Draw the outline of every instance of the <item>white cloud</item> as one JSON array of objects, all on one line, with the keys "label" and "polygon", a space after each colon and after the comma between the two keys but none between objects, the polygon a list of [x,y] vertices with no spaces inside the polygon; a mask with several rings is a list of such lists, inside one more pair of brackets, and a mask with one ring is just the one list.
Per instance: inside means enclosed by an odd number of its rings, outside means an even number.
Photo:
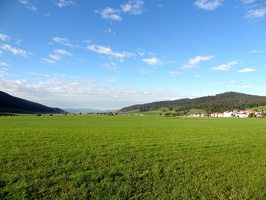
[{"label": "white cloud", "polygon": [[223,64],[219,66],[215,67],[212,68],[212,70],[218,71],[216,70],[223,71],[228,71],[232,66],[237,64],[238,63],[235,59],[235,61],[232,61],[226,64]]},{"label": "white cloud", "polygon": [[217,8],[222,4],[222,0],[196,0],[194,4],[195,5],[199,8],[201,9],[208,10],[213,10]]},{"label": "white cloud", "polygon": [[244,4],[250,4],[256,1],[257,0],[242,0]]},{"label": "white cloud", "polygon": [[245,16],[249,19],[262,18],[266,15],[266,8],[262,8],[260,9],[252,10],[248,11],[247,16]]},{"label": "white cloud", "polygon": [[[78,76],[79,82],[68,78],[61,79],[55,76],[53,77],[43,77],[41,82],[31,83],[26,80],[20,79],[8,80],[4,77],[6,73],[3,73],[3,76],[0,80],[0,90],[4,91],[12,95],[32,101],[38,102],[48,106],[64,108],[87,108],[110,109],[117,109],[134,104],[141,103],[145,103],[148,101],[157,101],[169,99],[174,99],[185,96],[188,97],[191,95],[169,90],[146,90],[128,86],[129,87],[110,87],[105,85],[97,84],[92,80],[83,80]],[[114,79],[108,79],[112,82],[117,81]]]},{"label": "white cloud", "polygon": [[116,21],[120,21],[122,20],[122,16],[120,15],[124,14],[139,15],[143,13],[143,9],[144,1],[142,0],[129,0],[127,3],[120,5],[120,8],[116,9],[110,7],[106,7],[104,10],[100,11],[101,10],[97,10],[94,12],[100,14],[103,19],[106,19]]},{"label": "white cloud", "polygon": [[106,33],[109,33],[115,35],[115,31],[114,33],[111,28],[107,28],[109,29],[105,30]]},{"label": "white cloud", "polygon": [[257,71],[255,69],[251,68],[244,68],[244,69],[237,71],[241,73],[252,72]]},{"label": "white cloud", "polygon": [[4,34],[0,33],[0,40],[5,41],[5,42],[11,39],[10,38],[10,37]]},{"label": "white cloud", "polygon": [[88,40],[83,40],[83,42],[87,44],[91,44],[91,40],[87,39]]},{"label": "white cloud", "polygon": [[42,60],[48,63],[53,64],[60,60],[61,60],[62,56],[71,56],[73,55],[69,52],[65,50],[61,49],[56,49],[55,51],[54,49],[54,54],[49,54],[49,57],[52,59],[43,58]]},{"label": "white cloud", "polygon": [[28,4],[28,0],[17,0],[22,4]]},{"label": "white cloud", "polygon": [[247,10],[245,18],[252,21],[257,21],[265,18],[266,14],[266,5],[265,0],[242,0],[243,4],[244,4],[245,10]]},{"label": "white cloud", "polygon": [[139,48],[139,49],[136,50],[138,55],[140,56],[144,56],[145,54],[144,50]]},{"label": "white cloud", "polygon": [[113,62],[109,63],[104,63],[104,67],[108,69],[115,70],[116,68],[116,64]]},{"label": "white cloud", "polygon": [[113,9],[113,8],[108,7],[106,8],[102,11],[100,11],[96,10],[95,12],[100,14],[103,19],[109,19],[115,21],[121,21],[122,19],[122,18],[119,13],[121,11],[117,10]]},{"label": "white cloud", "polygon": [[50,64],[55,64],[56,62],[57,61],[53,59],[53,60],[45,58],[42,58],[42,60]]},{"label": "white cloud", "polygon": [[67,38],[53,37],[55,38],[52,38],[53,41],[63,45],[65,46],[72,47],[78,47],[80,46],[71,44]]},{"label": "white cloud", "polygon": [[71,0],[70,0],[60,0],[55,4],[60,8],[69,6],[73,6],[77,4],[73,1]]},{"label": "white cloud", "polygon": [[197,56],[189,60],[188,64],[193,65],[197,65],[198,64],[202,61],[206,61],[210,60],[214,58],[214,56]]},{"label": "white cloud", "polygon": [[35,6],[27,0],[18,0],[20,3],[26,6],[26,8],[34,12],[36,12],[38,10],[36,6]]},{"label": "white cloud", "polygon": [[22,44],[23,40],[16,40],[15,43],[18,47],[19,46]]},{"label": "white cloud", "polygon": [[131,9],[131,5],[129,4],[123,4],[125,5],[121,5],[121,7],[122,11],[127,12],[129,12]]},{"label": "white cloud", "polygon": [[183,69],[190,69],[196,67],[197,67],[198,64],[203,61],[207,61],[212,59],[216,57],[214,56],[195,56],[195,57],[190,59],[187,64],[185,64],[180,68]]},{"label": "white cloud", "polygon": [[239,62],[236,60],[234,61],[232,61],[227,64],[231,66],[234,65],[235,65]]},{"label": "white cloud", "polygon": [[61,56],[57,54],[49,54],[49,57],[54,60],[57,61],[59,61],[61,58]]},{"label": "white cloud", "polygon": [[131,14],[136,15],[142,14],[143,10],[143,8],[144,2],[141,0],[131,0],[127,2],[127,3],[120,6],[123,12]]},{"label": "white cloud", "polygon": [[0,61],[0,65],[1,67],[4,66],[8,66],[7,63],[3,62]]},{"label": "white cloud", "polygon": [[180,72],[172,71],[168,73],[170,74],[168,75],[173,76],[178,76],[182,74]]},{"label": "white cloud", "polygon": [[252,50],[248,52],[248,54],[252,54],[263,53],[263,51],[253,50]]},{"label": "white cloud", "polygon": [[249,85],[244,85],[239,88],[249,89],[247,88],[253,88],[253,86]]},{"label": "white cloud", "polygon": [[27,7],[28,9],[34,12],[36,12],[38,10],[37,7],[36,7],[32,4],[30,3]]},{"label": "white cloud", "polygon": [[25,74],[26,74],[37,76],[41,76],[48,77],[51,75],[47,74],[41,74],[37,72],[33,72],[31,71],[29,72],[25,72]]},{"label": "white cloud", "polygon": [[26,51],[22,49],[18,49],[14,47],[12,47],[8,44],[3,44],[5,45],[0,46],[1,49],[3,50],[12,52],[15,56],[16,55],[26,56],[26,57],[30,55],[31,54]]},{"label": "white cloud", "polygon": [[226,85],[227,88],[233,88],[246,89],[253,88],[253,86],[251,85],[240,85],[242,86],[236,85]]},{"label": "white cloud", "polygon": [[142,59],[143,63],[144,61],[145,63],[153,66],[162,64],[162,61],[156,57],[151,57],[153,58],[148,58]]},{"label": "white cloud", "polygon": [[124,58],[133,56],[133,54],[128,52],[117,52],[113,51],[110,47],[106,47],[98,45],[92,44],[94,45],[91,45],[87,46],[87,49],[91,51],[95,52],[99,54],[102,54],[113,57],[120,60],[120,62],[123,62],[124,60]]},{"label": "white cloud", "polygon": [[54,51],[56,53],[62,55],[68,56],[72,56],[73,55],[69,52],[65,50],[61,49],[58,49]]},{"label": "white cloud", "polygon": [[228,71],[231,66],[227,64],[222,64],[222,65],[215,67],[211,68],[214,70],[227,71]]}]

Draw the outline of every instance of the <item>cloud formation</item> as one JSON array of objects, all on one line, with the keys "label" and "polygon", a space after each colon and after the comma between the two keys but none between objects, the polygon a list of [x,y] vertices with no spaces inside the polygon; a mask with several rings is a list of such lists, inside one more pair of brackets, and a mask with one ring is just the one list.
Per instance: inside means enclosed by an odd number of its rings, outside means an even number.
[{"label": "cloud formation", "polygon": [[103,19],[109,19],[115,21],[121,21],[122,19],[122,17],[120,15],[120,11],[118,10],[113,9],[113,8],[108,7],[103,10],[101,11],[96,10],[95,12],[100,14]]},{"label": "cloud formation", "polygon": [[169,71],[169,76],[177,76],[181,75],[181,73],[176,71],[171,71],[170,73]]},{"label": "cloud formation", "polygon": [[256,1],[257,0],[242,0],[244,4],[250,4]]},{"label": "cloud formation", "polygon": [[60,8],[69,6],[73,6],[77,4],[73,1],[71,0],[59,0],[56,4],[56,6]]},{"label": "cloud formation", "polygon": [[120,21],[122,20],[122,16],[120,16],[124,14],[139,15],[143,13],[143,9],[144,1],[142,0],[130,0],[126,3],[119,6],[121,7],[116,9],[109,7],[104,8],[106,9],[100,10],[96,10],[95,13],[100,14],[103,19],[106,19],[116,21]]},{"label": "cloud formation", "polygon": [[187,64],[185,64],[180,68],[183,69],[190,69],[198,66],[199,63],[203,61],[207,61],[212,59],[216,57],[214,56],[195,56],[195,57],[190,59]]},{"label": "cloud formation", "polygon": [[5,41],[5,42],[11,39],[10,38],[10,37],[4,34],[0,33],[0,40]]},{"label": "cloud formation", "polygon": [[15,55],[25,56],[26,57],[30,55],[31,54],[26,51],[22,49],[18,49],[9,45],[10,44],[2,44],[4,45],[0,46],[1,49],[7,51],[8,51],[14,54]]},{"label": "cloud formation", "polygon": [[126,3],[120,6],[122,11],[126,13],[133,14],[133,15],[137,15],[142,14],[143,10],[143,8],[144,2],[141,0],[131,0]]},{"label": "cloud formation", "polygon": [[158,65],[162,64],[162,61],[156,57],[151,57],[153,58],[146,58],[142,59],[142,61],[149,65],[155,66]]},{"label": "cloud formation", "polygon": [[49,57],[51,58],[43,58],[42,60],[50,64],[54,64],[58,61],[62,59],[62,56],[72,56],[72,53],[69,52],[65,50],[61,49],[56,49],[55,51],[54,49],[54,54],[49,54]]},{"label": "cloud formation", "polygon": [[249,89],[247,88],[253,88],[253,86],[251,85],[244,85],[239,88]]},{"label": "cloud formation", "polygon": [[261,0],[242,0],[246,8],[245,8],[247,11],[245,18],[249,19],[250,20],[258,20],[263,19],[266,15],[266,6],[265,1]]},{"label": "cloud formation", "polygon": [[219,66],[211,68],[213,69],[211,70],[220,71],[228,71],[232,66],[237,64],[239,62],[235,60],[236,61],[232,61],[226,64],[223,64]]},{"label": "cloud formation", "polygon": [[[48,106],[66,108],[72,107],[73,108],[80,108],[84,107],[88,108],[89,104],[92,108],[105,109],[118,109],[136,103],[144,103],[147,101],[153,101],[177,98],[184,96],[189,96],[176,91],[162,90],[147,90],[134,87],[127,87],[113,88],[105,85],[97,84],[92,80],[88,80],[78,81],[66,79],[61,79],[55,76],[51,77],[43,77],[42,81],[34,83],[30,83],[26,80],[7,80],[5,77],[5,72],[0,80],[0,90],[4,90],[6,92],[16,96],[41,103]],[[114,83],[118,80],[114,79],[104,79],[105,82],[110,81]]]},{"label": "cloud formation", "polygon": [[245,68],[243,69],[238,71],[238,72],[243,73],[252,72],[257,71],[255,69],[251,68]]},{"label": "cloud formation", "polygon": [[195,0],[197,1],[193,4],[196,6],[201,9],[208,10],[213,10],[217,8],[222,4],[222,0]]},{"label": "cloud formation", "polygon": [[53,37],[55,38],[52,38],[53,41],[68,47],[80,47],[77,45],[75,45],[70,42],[67,38]]},{"label": "cloud formation", "polygon": [[55,64],[56,62],[56,60],[54,59],[42,58],[43,61],[48,63],[51,64]]},{"label": "cloud formation", "polygon": [[92,45],[87,46],[87,49],[91,51],[95,52],[99,54],[102,54],[113,57],[117,59],[119,59],[120,62],[123,62],[126,57],[130,57],[134,55],[133,54],[128,52],[117,52],[113,51],[110,47],[107,47],[99,45],[92,44]]},{"label": "cloud formation", "polygon": [[57,54],[68,56],[72,56],[72,53],[69,52],[65,50],[61,49],[56,49],[54,52]]},{"label": "cloud formation", "polygon": [[254,54],[263,53],[263,51],[253,50],[252,50],[247,53],[249,54]]},{"label": "cloud formation", "polygon": [[26,6],[26,8],[34,12],[38,10],[36,6],[35,6],[27,0],[19,0],[20,3]]},{"label": "cloud formation", "polygon": [[7,63],[3,62],[0,61],[0,66],[8,66]]},{"label": "cloud formation", "polygon": [[113,62],[109,62],[111,63],[104,63],[103,66],[108,69],[115,70],[116,68],[116,64]]},{"label": "cloud formation", "polygon": [[28,4],[28,0],[20,0],[18,1],[22,4]]},{"label": "cloud formation", "polygon": [[266,8],[262,8],[260,9],[252,10],[248,11],[247,16],[248,19],[263,18],[266,14]]}]

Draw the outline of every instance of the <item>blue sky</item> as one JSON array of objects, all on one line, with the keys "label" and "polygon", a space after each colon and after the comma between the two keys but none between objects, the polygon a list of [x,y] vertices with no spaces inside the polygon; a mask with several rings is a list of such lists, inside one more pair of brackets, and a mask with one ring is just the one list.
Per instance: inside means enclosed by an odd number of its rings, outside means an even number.
[{"label": "blue sky", "polygon": [[0,5],[0,90],[13,95],[50,106],[64,108],[84,108],[117,109],[134,104],[165,100],[171,100],[183,98],[193,98],[208,95],[212,95],[228,91],[233,91],[266,96],[266,36],[266,2],[262,0],[131,0],[121,0],[117,1],[107,0],[87,1],[81,0],[1,0]]}]

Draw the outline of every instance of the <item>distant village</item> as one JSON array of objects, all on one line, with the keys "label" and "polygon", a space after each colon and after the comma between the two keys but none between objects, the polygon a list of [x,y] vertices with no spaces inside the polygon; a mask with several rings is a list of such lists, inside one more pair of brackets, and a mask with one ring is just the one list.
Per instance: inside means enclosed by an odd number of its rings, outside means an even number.
[{"label": "distant village", "polygon": [[[232,111],[226,111],[222,113],[216,112],[209,115],[211,117],[223,117],[228,118],[232,117],[237,118],[243,118],[254,117],[261,118],[266,116],[266,113],[263,111],[244,110],[234,110]],[[192,114],[189,116],[194,117],[203,117],[207,115],[205,114],[197,113],[199,114]]]}]

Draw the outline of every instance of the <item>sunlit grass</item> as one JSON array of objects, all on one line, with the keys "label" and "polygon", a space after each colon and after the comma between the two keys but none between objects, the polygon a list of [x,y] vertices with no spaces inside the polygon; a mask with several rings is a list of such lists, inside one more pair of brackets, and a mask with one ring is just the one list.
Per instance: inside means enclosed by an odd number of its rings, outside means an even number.
[{"label": "sunlit grass", "polygon": [[0,167],[0,199],[7,199],[76,199],[232,199],[266,199],[266,178],[265,174],[266,160],[266,148],[265,119],[216,119],[211,118],[191,119],[156,117],[117,116],[87,116],[83,116],[4,117],[0,119]]}]

